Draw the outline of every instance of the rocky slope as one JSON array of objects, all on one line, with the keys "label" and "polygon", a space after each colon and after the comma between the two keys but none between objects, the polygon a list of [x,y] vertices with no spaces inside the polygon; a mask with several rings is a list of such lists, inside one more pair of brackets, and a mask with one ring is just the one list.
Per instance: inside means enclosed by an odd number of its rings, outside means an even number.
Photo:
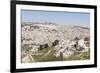
[{"label": "rocky slope", "polygon": [[[60,25],[53,23],[22,23],[21,34],[21,44],[22,48],[21,46],[22,54],[22,62],[30,62],[32,61],[29,61],[29,58],[28,61],[26,60],[23,61],[23,60],[26,56],[27,58],[29,54],[33,56],[40,55],[38,54],[44,55],[42,54],[46,55],[50,54],[52,51],[52,55],[56,57],[58,57],[62,56],[64,60],[65,59],[69,57],[69,56],[74,55],[76,51],[81,52],[86,52],[88,51],[90,47],[89,48],[90,41],[89,43],[90,33],[89,35],[90,29],[86,27],[74,26],[64,25]],[[45,52],[40,52],[45,48],[49,48],[49,50]]]}]

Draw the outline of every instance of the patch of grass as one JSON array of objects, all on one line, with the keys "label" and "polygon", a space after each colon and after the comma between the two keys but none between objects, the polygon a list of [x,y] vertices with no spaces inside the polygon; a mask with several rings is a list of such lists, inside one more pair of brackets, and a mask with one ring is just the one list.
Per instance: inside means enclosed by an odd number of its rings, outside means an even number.
[{"label": "patch of grass", "polygon": [[45,56],[34,56],[34,57],[37,63],[38,62],[44,62],[57,61],[62,61],[64,60],[60,57],[58,57],[58,58],[53,55],[47,55]]},{"label": "patch of grass", "polygon": [[45,53],[49,51],[51,49],[49,48],[45,48],[41,50],[39,50],[39,53]]},{"label": "patch of grass", "polygon": [[[36,63],[37,62],[44,62],[57,61],[66,61],[79,60],[86,60],[90,59],[90,51],[86,52],[77,52],[77,51],[72,55],[67,58],[64,58],[60,56],[61,57],[56,57],[52,54],[54,53],[53,48],[45,48],[41,50],[40,49],[39,53],[44,53],[41,55],[33,55],[33,57]],[[48,52],[49,52],[49,53],[48,54]]]},{"label": "patch of grass", "polygon": [[[36,62],[62,61],[63,59],[61,57],[56,57],[53,55],[54,51],[53,51],[53,48],[45,48],[45,49],[41,50],[39,52],[44,53],[42,55],[35,55],[33,57],[35,59]],[[50,52],[49,51],[50,51]],[[49,53],[48,52],[49,52]]]},{"label": "patch of grass", "polygon": [[90,59],[90,53],[88,52],[82,52],[84,53],[80,54],[80,56],[82,60],[89,59]]},{"label": "patch of grass", "polygon": [[69,58],[64,59],[64,61],[67,60],[65,61],[77,60],[86,60],[90,59],[90,52],[79,52],[81,53],[77,52],[75,54],[68,57]]}]

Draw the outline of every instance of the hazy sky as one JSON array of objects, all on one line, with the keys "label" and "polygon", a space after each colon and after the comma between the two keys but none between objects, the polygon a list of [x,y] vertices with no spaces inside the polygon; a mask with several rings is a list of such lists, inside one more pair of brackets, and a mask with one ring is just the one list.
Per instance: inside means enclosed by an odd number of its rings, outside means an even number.
[{"label": "hazy sky", "polygon": [[89,26],[90,24],[90,14],[89,13],[85,13],[71,12],[66,12],[56,11],[58,12],[54,11],[43,11],[29,10],[21,10],[22,23],[23,22],[51,22],[56,23],[62,25],[71,25],[75,26],[73,25],[84,26]]}]

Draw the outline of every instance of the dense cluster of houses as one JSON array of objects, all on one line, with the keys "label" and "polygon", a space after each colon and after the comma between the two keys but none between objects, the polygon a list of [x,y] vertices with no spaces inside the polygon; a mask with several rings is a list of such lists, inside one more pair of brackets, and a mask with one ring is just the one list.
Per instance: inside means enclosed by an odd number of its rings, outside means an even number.
[{"label": "dense cluster of houses", "polygon": [[[52,54],[56,57],[63,56],[63,58],[66,58],[74,54],[76,52],[74,51],[83,52],[87,52],[90,48],[90,41],[89,32],[88,34],[87,29],[84,33],[82,32],[77,32],[81,34],[80,35],[82,34],[85,37],[80,38],[79,35],[78,37],[76,32],[76,35],[72,33],[79,31],[77,30],[76,29],[76,28],[71,31],[71,28],[65,29],[63,29],[63,32],[61,28],[57,28],[60,26],[52,25],[47,25],[35,24],[33,25],[23,25],[22,28],[21,44],[21,48],[22,52],[21,53],[22,57],[22,61],[23,59],[25,63],[26,61],[26,59],[30,59],[31,61],[30,57],[31,58],[30,56],[32,55],[36,55],[40,54],[37,52],[45,48],[53,48],[54,53]],[[66,38],[70,38],[73,37],[75,38],[69,39]],[[67,33],[67,31],[69,35],[70,35],[72,36],[68,36]],[[84,31],[83,29],[81,30],[81,27],[80,29],[81,31]],[[30,61],[28,60],[27,60],[28,62]]]}]

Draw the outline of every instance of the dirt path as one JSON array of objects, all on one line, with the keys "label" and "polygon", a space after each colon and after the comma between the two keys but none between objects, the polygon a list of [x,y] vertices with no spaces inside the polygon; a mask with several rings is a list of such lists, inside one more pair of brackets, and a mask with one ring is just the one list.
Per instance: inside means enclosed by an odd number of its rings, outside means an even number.
[{"label": "dirt path", "polygon": [[34,58],[30,55],[28,55],[31,61],[31,62],[35,62]]}]

